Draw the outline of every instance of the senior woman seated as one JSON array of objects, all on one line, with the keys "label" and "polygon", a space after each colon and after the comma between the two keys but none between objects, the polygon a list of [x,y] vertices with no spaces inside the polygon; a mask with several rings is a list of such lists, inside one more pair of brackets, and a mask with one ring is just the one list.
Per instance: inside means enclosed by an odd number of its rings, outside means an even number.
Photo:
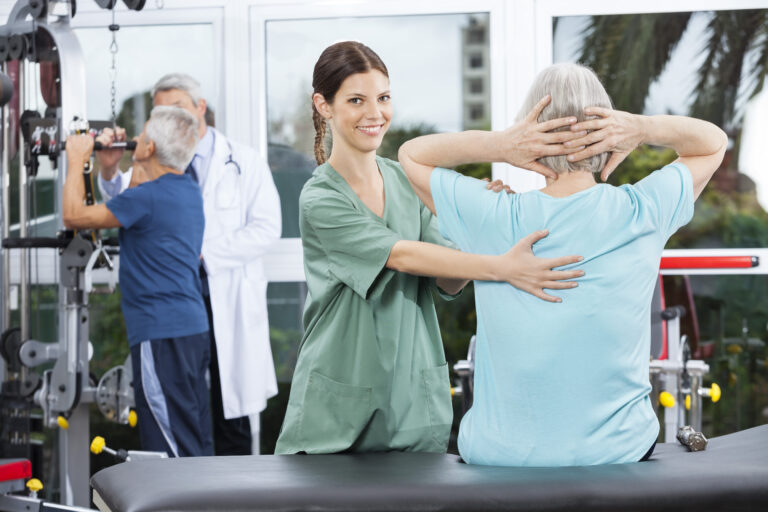
[{"label": "senior woman seated", "polygon": [[[418,195],[437,216],[441,233],[464,251],[499,255],[530,231],[548,229],[551,234],[534,246],[537,257],[573,253],[585,256],[576,266],[587,272],[578,287],[561,291],[562,303],[543,302],[504,283],[476,282],[477,334],[474,403],[461,422],[458,444],[461,456],[467,463],[515,466],[563,466],[635,462],[650,457],[660,428],[649,398],[650,305],[663,247],[670,236],[693,217],[693,203],[722,161],[727,142],[724,132],[708,122],[677,116],[640,116],[612,110],[608,95],[591,69],[571,64],[558,64],[545,69],[536,79],[521,112],[533,112],[506,131],[432,135],[411,140],[400,149],[400,161]],[[505,162],[545,174],[556,173],[541,190],[509,195],[486,190],[485,183],[442,168],[477,161]],[[596,183],[593,174],[603,171],[603,178],[640,143],[671,147],[680,158],[633,185],[616,186]],[[567,156],[552,156],[558,149],[522,160],[510,146],[522,133],[534,138],[557,124],[552,119],[573,116],[570,133],[563,133],[563,142],[575,134],[581,137],[564,144],[577,152]]]}]

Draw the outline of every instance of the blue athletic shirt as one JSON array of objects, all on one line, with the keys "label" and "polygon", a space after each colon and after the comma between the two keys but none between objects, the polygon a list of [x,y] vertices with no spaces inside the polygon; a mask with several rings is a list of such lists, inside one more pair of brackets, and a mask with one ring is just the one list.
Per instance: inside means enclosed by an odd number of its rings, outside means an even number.
[{"label": "blue athletic shirt", "polygon": [[563,303],[548,303],[504,283],[475,282],[477,330],[473,405],[461,421],[458,444],[461,456],[467,463],[510,466],[560,466],[634,462],[640,460],[657,438],[659,425],[649,398],[650,307],[662,251],[668,237],[692,218],[694,203],[690,170],[678,162],[656,171],[636,184],[616,187],[603,183],[561,199],[536,191],[511,195],[485,190],[486,183],[449,170],[437,169],[431,175],[431,188],[441,233],[467,253],[503,254],[527,234],[548,228],[550,235],[534,245],[535,255],[544,258],[582,254],[584,261],[573,266],[586,272],[577,288],[551,292],[563,299]]},{"label": "blue athletic shirt", "polygon": [[204,225],[203,203],[199,187],[190,176],[167,173],[156,179],[126,190],[106,203],[107,208],[113,213],[122,226],[119,231],[120,253],[119,278],[122,294],[122,306],[130,346],[149,340],[185,336],[208,331],[207,313],[202,299],[199,272]]}]

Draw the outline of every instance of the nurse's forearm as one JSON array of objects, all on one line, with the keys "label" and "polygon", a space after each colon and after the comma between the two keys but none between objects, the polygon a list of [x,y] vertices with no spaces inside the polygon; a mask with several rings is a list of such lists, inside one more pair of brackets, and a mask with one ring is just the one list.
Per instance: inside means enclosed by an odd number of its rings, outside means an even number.
[{"label": "nurse's forearm", "polygon": [[[499,256],[470,254],[438,245],[417,241],[401,240],[394,245],[386,264],[387,268],[415,275],[449,279],[461,281],[470,280],[495,281],[503,280],[501,269],[501,261]],[[438,283],[445,292],[451,292]],[[454,288],[457,283],[452,286],[446,283],[449,288]]]},{"label": "nurse's forearm", "polygon": [[534,255],[532,245],[547,235],[547,231],[539,231],[530,234],[520,240],[506,253],[497,256],[470,254],[440,246],[422,242],[402,240],[394,244],[386,264],[387,268],[416,275],[462,280],[473,280],[507,282],[519,289],[547,301],[560,302],[559,298],[550,295],[543,290],[548,289],[555,290],[573,288],[578,284],[570,280],[583,276],[584,272],[578,269],[558,270],[554,269],[580,262],[583,258],[579,256],[569,256],[553,258],[539,258]]}]

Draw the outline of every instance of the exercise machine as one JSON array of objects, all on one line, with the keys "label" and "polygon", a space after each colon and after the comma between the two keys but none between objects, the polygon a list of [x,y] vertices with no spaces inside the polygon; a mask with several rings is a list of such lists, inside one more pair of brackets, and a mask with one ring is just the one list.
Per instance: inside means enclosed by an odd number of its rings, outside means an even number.
[{"label": "exercise machine", "polygon": [[[48,510],[57,507],[86,507],[90,504],[89,475],[89,429],[88,404],[96,403],[107,419],[129,424],[133,402],[130,362],[112,369],[99,379],[91,378],[88,300],[96,270],[102,269],[111,290],[118,279],[112,259],[118,251],[115,240],[102,239],[98,231],[72,231],[63,229],[61,218],[62,187],[67,173],[65,138],[69,133],[93,133],[114,123],[114,83],[112,89],[113,121],[88,121],[86,110],[86,75],[82,51],[70,23],[78,8],[75,0],[17,0],[5,25],[0,27],[0,62],[10,79],[4,82],[1,97],[10,84],[14,99],[3,108],[2,181],[2,311],[0,315],[0,352],[3,358],[0,403],[0,461],[32,460],[30,470],[40,474],[41,445],[32,438],[33,431],[56,429],[60,505],[44,502],[35,496],[20,497],[13,494],[18,488],[0,489],[0,510]],[[30,251],[52,250],[56,261],[58,289],[58,341],[48,344],[30,338]],[[29,191],[42,165],[50,165],[54,176],[54,237],[29,236],[30,216]],[[10,214],[11,153],[18,153],[18,230],[12,237]],[[11,322],[11,261],[18,261],[18,321]],[[86,202],[94,203],[93,165],[85,168]],[[100,7],[112,10],[113,58],[116,51],[114,13],[117,0],[95,0]],[[123,0],[128,9],[141,10],[146,0]],[[38,107],[38,93],[45,103],[42,113]],[[16,463],[10,476],[22,475]]]}]

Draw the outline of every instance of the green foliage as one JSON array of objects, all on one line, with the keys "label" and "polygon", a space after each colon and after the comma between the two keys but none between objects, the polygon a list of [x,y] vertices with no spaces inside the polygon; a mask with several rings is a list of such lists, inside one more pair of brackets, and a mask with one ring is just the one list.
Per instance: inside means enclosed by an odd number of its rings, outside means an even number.
[{"label": "green foliage", "polygon": [[471,164],[465,164],[456,167],[456,171],[468,176],[480,179],[492,179],[492,165],[489,163],[473,163]]},{"label": "green foliage", "polygon": [[435,302],[438,319],[446,355],[446,359],[451,367],[457,361],[466,358],[470,338],[475,334],[477,320],[475,308],[474,291],[473,283],[470,282],[458,297],[449,301],[436,297]]},{"label": "green foliage", "polygon": [[[768,9],[747,10],[728,10],[691,13],[634,14],[605,16],[593,16],[585,31],[579,60],[596,71],[618,109],[641,113],[651,85],[663,71],[686,30],[693,16],[703,15],[709,17],[707,32],[708,40],[704,50],[706,57],[698,71],[698,78],[691,115],[706,119],[720,126],[731,127],[736,121],[736,105],[743,79],[746,75],[752,84],[746,89],[748,98],[761,91],[768,69]],[[752,69],[743,69],[750,64]]]},{"label": "green foliage", "polygon": [[601,79],[613,101],[616,108],[633,112],[642,112],[650,86],[661,73],[685,30],[691,17],[691,13],[661,13],[655,14],[603,16],[593,16],[586,30],[581,53],[580,62],[592,68]]},{"label": "green foliage", "polygon": [[118,286],[113,293],[105,294],[91,294],[89,298],[90,320],[90,336],[94,349],[94,353],[91,363],[91,371],[99,377],[110,368],[123,363],[129,354],[129,347],[126,328],[120,305],[121,301],[121,294]]},{"label": "green foliage", "polygon": [[[713,14],[708,25],[709,39],[706,49],[707,56],[699,71],[696,97],[691,109],[691,115],[706,119],[720,126],[729,126],[735,121],[735,108],[742,79],[744,66],[748,61],[748,54],[758,41],[763,40],[764,51],[768,51],[768,44],[764,41],[768,36],[768,10],[755,9],[751,10],[718,11]],[[752,87],[749,96],[756,94],[762,87],[762,82],[768,69],[768,58],[754,62],[754,69],[749,71],[758,77],[757,83]]]},{"label": "green foliage", "polygon": [[401,145],[407,141],[420,136],[438,132],[434,126],[423,123],[418,124],[399,126],[392,126],[385,135],[379,150],[378,154],[383,157],[398,161],[398,151]]},{"label": "green foliage", "polygon": [[674,150],[666,148],[657,148],[643,145],[639,147],[627,157],[609,177],[607,183],[618,186],[625,184],[634,184],[648,175],[654,170],[658,169],[672,162],[677,156]]},{"label": "green foliage", "polygon": [[290,382],[292,378],[297,359],[299,345],[303,334],[299,330],[293,329],[281,329],[271,326],[270,329],[270,339],[277,379],[280,382]]}]

